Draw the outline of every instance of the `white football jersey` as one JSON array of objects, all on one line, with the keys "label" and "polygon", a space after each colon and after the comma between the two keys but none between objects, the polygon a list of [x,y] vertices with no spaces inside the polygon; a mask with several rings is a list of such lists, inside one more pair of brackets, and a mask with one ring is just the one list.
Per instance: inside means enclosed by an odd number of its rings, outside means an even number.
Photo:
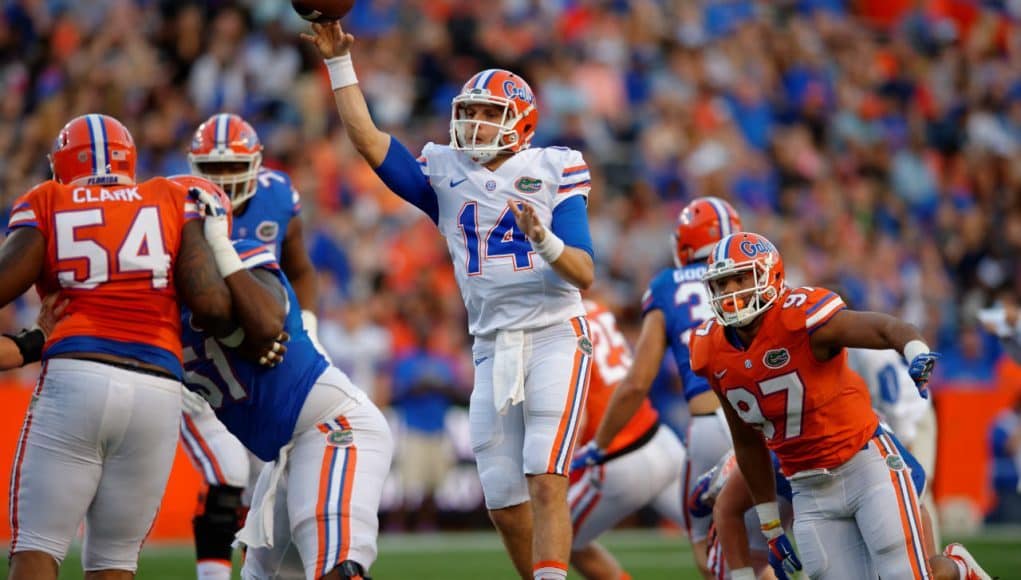
[{"label": "white football jersey", "polygon": [[585,314],[579,290],[561,277],[537,254],[516,224],[507,202],[512,199],[531,204],[546,227],[550,229],[554,207],[576,195],[587,196],[590,188],[590,174],[581,154],[574,150],[556,147],[527,149],[514,155],[494,172],[471,160],[467,154],[452,150],[449,146],[427,143],[418,162],[438,197],[438,227],[446,239],[460,290],[467,310],[470,334],[477,336],[487,335],[500,330],[519,330],[545,327]]},{"label": "white football jersey", "polygon": [[848,349],[848,360],[850,367],[863,378],[868,386],[874,409],[879,413],[880,417],[894,432],[905,445],[910,445],[917,433],[917,423],[925,414],[932,402],[922,398],[908,372],[908,367],[901,354],[894,350]]}]

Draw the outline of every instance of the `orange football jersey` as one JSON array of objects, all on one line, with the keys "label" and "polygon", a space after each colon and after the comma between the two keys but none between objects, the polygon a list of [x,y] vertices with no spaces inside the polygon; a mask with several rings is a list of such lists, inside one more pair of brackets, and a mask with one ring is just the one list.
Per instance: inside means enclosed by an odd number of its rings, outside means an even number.
[{"label": "orange football jersey", "polygon": [[51,181],[42,183],[15,201],[8,228],[35,227],[46,239],[46,261],[36,287],[41,297],[57,291],[70,300],[65,316],[50,335],[44,349],[44,358],[66,352],[98,352],[128,357],[156,364],[177,375],[181,375],[180,317],[173,277],[173,266],[179,251],[183,224],[200,216],[183,187],[161,177],[133,185],[66,185]]},{"label": "orange football jersey", "polygon": [[[585,409],[585,420],[577,441],[582,446],[593,438],[604,415],[617,384],[625,377],[632,360],[626,340],[617,328],[614,314],[601,305],[589,300],[585,300],[586,313],[593,345],[594,366],[592,371]],[[627,447],[648,433],[650,429],[658,423],[658,414],[646,398],[630,420],[619,432],[605,451],[609,455]]]},{"label": "orange football jersey", "polygon": [[763,314],[763,323],[752,344],[745,348],[738,347],[715,320],[706,321],[691,335],[690,344],[692,369],[707,379],[720,397],[727,400],[741,418],[762,431],[770,448],[778,455],[783,473],[789,476],[803,470],[836,467],[846,462],[868,442],[878,426],[878,418],[872,409],[867,387],[861,377],[848,368],[846,350],[826,362],[818,362],[811,351],[810,335],[846,307],[840,297],[825,288],[785,289],[774,305]]}]

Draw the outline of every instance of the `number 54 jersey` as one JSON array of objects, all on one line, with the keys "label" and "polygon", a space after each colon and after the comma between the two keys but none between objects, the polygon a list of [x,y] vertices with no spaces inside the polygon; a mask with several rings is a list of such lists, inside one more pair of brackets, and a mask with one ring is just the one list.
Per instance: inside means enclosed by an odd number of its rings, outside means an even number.
[{"label": "number 54 jersey", "polygon": [[810,346],[810,336],[846,306],[840,297],[824,288],[785,289],[774,305],[762,314],[762,325],[751,345],[740,345],[735,332],[720,325],[714,319],[704,323],[690,336],[691,369],[708,380],[721,399],[725,399],[744,421],[762,431],[768,445],[778,456],[783,473],[788,477],[800,471],[836,467],[846,462],[872,438],[878,426],[878,419],[871,406],[868,390],[863,380],[848,367],[846,349],[826,361],[817,361]]},{"label": "number 54 jersey", "polygon": [[518,228],[507,202],[513,200],[531,204],[545,227],[550,228],[554,209],[572,196],[588,196],[590,185],[590,172],[580,153],[571,149],[555,147],[526,149],[514,155],[493,172],[447,146],[428,143],[418,161],[437,197],[439,213],[437,225],[446,239],[460,290],[468,313],[469,331],[475,336],[491,334],[498,330],[518,330],[544,327],[586,314],[578,289],[560,277],[534,250],[522,231]]},{"label": "number 54 jersey", "polygon": [[180,323],[173,271],[185,222],[200,217],[184,188],[164,178],[155,178],[139,184],[67,185],[47,180],[14,202],[8,229],[30,227],[40,230],[46,241],[46,257],[36,290],[44,296],[59,290],[70,302],[65,314],[45,343],[44,358],[66,352],[93,352],[125,356],[157,364],[178,377],[182,376],[181,361]]}]

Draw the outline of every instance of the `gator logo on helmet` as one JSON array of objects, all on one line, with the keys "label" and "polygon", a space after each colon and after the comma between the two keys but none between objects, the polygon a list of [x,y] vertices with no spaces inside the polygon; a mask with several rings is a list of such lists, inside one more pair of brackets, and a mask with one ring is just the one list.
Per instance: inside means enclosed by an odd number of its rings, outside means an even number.
[{"label": "gator logo on helmet", "polygon": [[519,191],[528,194],[539,192],[542,186],[542,179],[527,177],[522,177],[515,182],[515,188]]},{"label": "gator logo on helmet", "polygon": [[767,367],[773,369],[778,369],[783,367],[789,363],[791,359],[788,350],[785,348],[781,348],[767,351],[763,358],[763,364]]}]

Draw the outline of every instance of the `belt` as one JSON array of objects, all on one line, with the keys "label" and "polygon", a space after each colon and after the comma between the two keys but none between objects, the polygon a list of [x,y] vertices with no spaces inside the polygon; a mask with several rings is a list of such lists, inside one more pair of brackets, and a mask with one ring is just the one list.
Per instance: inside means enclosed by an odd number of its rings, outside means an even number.
[{"label": "belt", "polygon": [[140,366],[129,363],[96,358],[74,357],[75,359],[107,365],[138,373],[172,380],[176,382],[181,382],[179,378],[167,371],[163,371]]},{"label": "belt", "polygon": [[657,421],[645,432],[628,445],[612,453],[607,454],[599,464],[604,464],[616,458],[626,455],[639,449],[648,443],[654,438],[661,424]]}]

